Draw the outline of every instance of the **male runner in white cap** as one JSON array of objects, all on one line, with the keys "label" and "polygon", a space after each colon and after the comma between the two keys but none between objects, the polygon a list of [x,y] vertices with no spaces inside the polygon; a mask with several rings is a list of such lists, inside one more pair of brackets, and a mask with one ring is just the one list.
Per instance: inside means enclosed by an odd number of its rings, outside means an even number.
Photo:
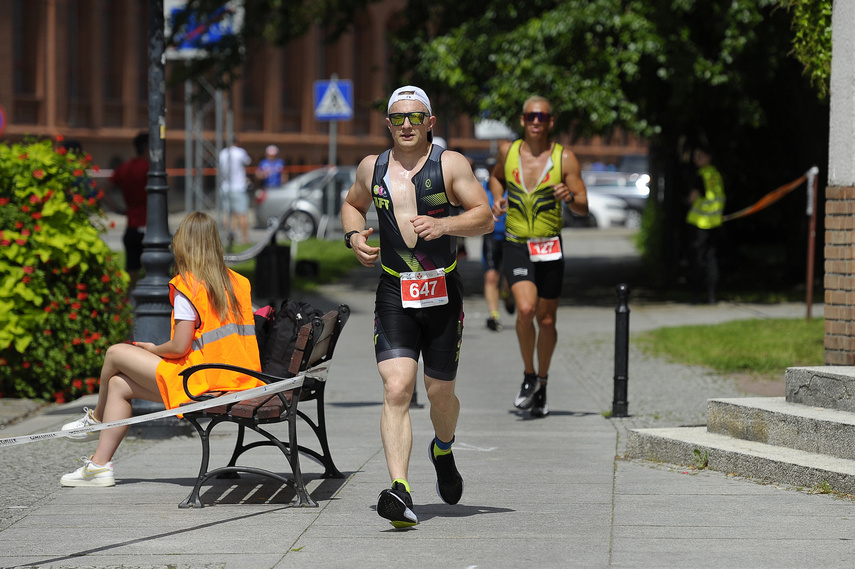
[{"label": "male runner in white cap", "polygon": [[[456,264],[456,237],[476,236],[493,231],[493,217],[483,190],[465,156],[431,143],[435,121],[427,94],[416,86],[397,88],[388,101],[386,123],[393,140],[393,147],[379,155],[366,156],[359,165],[356,179],[342,207],[342,220],[346,246],[352,248],[361,264],[372,267],[379,259],[383,267],[376,295],[374,336],[375,356],[384,387],[381,432],[392,487],[381,491],[376,511],[398,528],[418,524],[410,494],[408,470],[413,441],[409,407],[417,377],[419,356],[423,359],[425,384],[435,436],[429,444],[429,458],[437,472],[437,492],[444,503],[455,504],[462,498],[463,482],[451,453],[460,406],[454,390],[463,328],[462,287]],[[372,203],[377,211],[380,228],[380,248],[367,244],[375,228],[366,228],[366,214]],[[464,212],[451,216],[452,208],[461,206]]]}]

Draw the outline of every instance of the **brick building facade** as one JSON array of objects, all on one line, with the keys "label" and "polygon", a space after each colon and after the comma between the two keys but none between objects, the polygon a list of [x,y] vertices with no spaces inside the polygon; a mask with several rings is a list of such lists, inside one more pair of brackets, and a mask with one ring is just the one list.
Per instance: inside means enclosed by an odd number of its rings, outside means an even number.
[{"label": "brick building facade", "polygon": [[[61,135],[79,140],[101,168],[108,168],[132,156],[131,138],[141,130],[147,130],[147,0],[8,0],[0,3],[0,100],[9,121],[3,137],[14,142],[27,135],[50,136]],[[396,12],[405,6],[405,0],[385,0],[372,4],[355,19],[353,29],[333,45],[326,44],[318,28],[291,44],[254,53],[230,93],[234,130],[255,161],[262,156],[265,145],[276,144],[289,165],[320,165],[326,163],[329,149],[328,123],[314,120],[313,82],[335,74],[354,83],[354,119],[337,123],[337,155],[339,164],[356,164],[365,155],[390,145],[382,114],[370,105],[389,96],[389,45],[384,39]],[[184,85],[176,85],[167,88],[166,168],[183,167],[185,148]],[[607,140],[599,138],[578,141],[569,145],[583,161],[615,162],[621,154],[646,154],[645,142],[617,132]],[[467,117],[439,117],[438,132],[451,146],[483,154],[490,151],[490,142],[474,138],[474,122]],[[206,138],[213,139],[214,126],[211,119],[205,123]],[[168,62],[167,75],[171,66],[182,63]]]}]

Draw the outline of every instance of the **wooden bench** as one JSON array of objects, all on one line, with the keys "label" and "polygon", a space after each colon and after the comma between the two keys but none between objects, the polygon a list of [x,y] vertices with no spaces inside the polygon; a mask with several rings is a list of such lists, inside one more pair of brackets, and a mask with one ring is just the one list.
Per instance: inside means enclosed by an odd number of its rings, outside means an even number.
[{"label": "wooden bench", "polygon": [[[295,377],[301,372],[306,372],[302,384],[278,393],[236,402],[183,414],[200,435],[202,446],[202,458],[198,477],[191,493],[179,506],[180,508],[203,507],[199,494],[201,486],[211,478],[238,478],[241,472],[263,476],[288,484],[296,493],[296,506],[318,506],[306,490],[300,468],[299,451],[316,460],[325,468],[321,478],[344,478],[333,462],[328,442],[324,406],[324,393],[329,366],[340,334],[349,316],[349,307],[343,303],[338,309],[327,312],[322,318],[316,317],[301,328],[291,360],[288,377],[284,378],[225,364],[205,364],[194,366],[182,372],[185,391],[192,401],[209,400],[225,392],[209,392],[202,394],[191,394],[187,389],[188,379],[192,374],[204,369],[221,369],[237,371],[256,378],[266,383],[272,383]],[[219,424],[226,422],[238,425],[237,438],[231,458],[226,466],[209,470],[210,452],[210,432]],[[238,460],[244,453],[255,448],[274,446],[283,453],[290,466],[292,479],[265,469],[239,465]],[[310,427],[318,441],[319,450],[297,443],[297,420],[298,416]],[[264,426],[287,422],[288,438],[283,441]],[[298,403],[316,401],[316,421],[298,407]],[[246,428],[260,434],[264,439],[246,443]],[[204,428],[199,421],[208,421]]]}]

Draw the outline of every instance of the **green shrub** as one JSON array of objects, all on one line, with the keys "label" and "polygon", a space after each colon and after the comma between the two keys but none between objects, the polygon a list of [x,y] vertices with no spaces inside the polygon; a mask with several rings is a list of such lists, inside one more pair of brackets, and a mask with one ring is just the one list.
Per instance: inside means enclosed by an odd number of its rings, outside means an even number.
[{"label": "green shrub", "polygon": [[104,353],[109,345],[126,340],[132,325],[132,309],[127,299],[129,278],[100,236],[105,229],[106,218],[99,204],[100,192],[87,173],[92,158],[88,155],[77,155],[62,148],[54,149],[53,142],[29,140],[21,144],[0,144],[0,397],[37,398],[61,402],[96,390]]}]

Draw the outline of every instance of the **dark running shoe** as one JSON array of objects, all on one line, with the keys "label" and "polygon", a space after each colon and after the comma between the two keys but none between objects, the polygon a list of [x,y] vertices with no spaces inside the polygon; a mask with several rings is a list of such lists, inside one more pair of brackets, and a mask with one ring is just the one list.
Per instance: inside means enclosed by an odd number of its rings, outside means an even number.
[{"label": "dark running shoe", "polygon": [[434,455],[434,442],[432,439],[429,446],[429,457],[435,468],[437,476],[436,490],[438,495],[444,503],[451,505],[457,504],[462,496],[464,484],[463,480],[456,467],[453,453],[450,453],[436,457]]},{"label": "dark running shoe", "polygon": [[516,397],[514,403],[515,407],[522,409],[528,409],[532,406],[534,396],[540,388],[541,386],[535,373],[530,374],[526,373],[518,395]]},{"label": "dark running shoe", "polygon": [[534,396],[530,413],[532,417],[539,418],[546,417],[549,413],[546,394],[546,384],[542,384]]},{"label": "dark running shoe", "polygon": [[384,489],[379,495],[377,505],[377,513],[382,517],[388,519],[395,528],[402,528],[414,526],[419,522],[413,510],[413,502],[410,494],[406,489],[404,485],[399,482],[395,482],[390,489]]},{"label": "dark running shoe", "polygon": [[503,329],[502,325],[498,319],[491,317],[489,317],[486,322],[488,328],[493,331],[500,331]]},{"label": "dark running shoe", "polygon": [[508,296],[504,296],[504,305],[506,310],[509,315],[513,315],[515,311],[515,306],[513,298],[509,293]]}]

